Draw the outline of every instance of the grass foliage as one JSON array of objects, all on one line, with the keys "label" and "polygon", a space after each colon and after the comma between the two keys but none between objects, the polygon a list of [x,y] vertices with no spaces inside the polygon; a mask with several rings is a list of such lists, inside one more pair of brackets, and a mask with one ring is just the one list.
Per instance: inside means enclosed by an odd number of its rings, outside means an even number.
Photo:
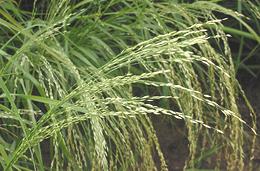
[{"label": "grass foliage", "polygon": [[[164,0],[159,2],[144,0],[129,1],[123,0],[98,1],[94,0],[71,1],[67,0],[35,1],[32,12],[21,10],[16,2],[12,0],[0,1],[0,138],[0,170],[157,170],[167,170],[167,165],[151,120],[152,115],[165,115],[184,120],[188,131],[189,153],[185,168],[197,168],[194,161],[211,148],[221,145],[220,149],[214,153],[215,168],[224,167],[228,170],[242,169],[244,165],[244,152],[243,147],[245,138],[244,127],[255,129],[255,115],[251,109],[251,116],[242,116],[249,119],[248,124],[244,121],[238,109],[238,99],[243,93],[235,77],[235,71],[225,33],[220,19],[215,16],[213,12],[220,12],[239,21],[253,37],[258,34],[242,20],[240,14],[209,1],[201,1],[190,3]],[[49,151],[47,158],[51,161],[46,162],[45,148]],[[253,149],[254,139],[248,146]],[[160,159],[156,165],[155,156]]]},{"label": "grass foliage", "polygon": [[260,46],[259,48],[260,40],[259,36],[260,32],[260,2],[256,0],[249,1],[249,0],[239,1],[235,3],[228,2],[223,1],[223,5],[227,7],[237,11],[242,14],[240,18],[244,20],[244,22],[254,30],[256,34],[250,33],[243,24],[237,20],[230,20],[228,26],[224,26],[224,30],[232,35],[232,39],[229,40],[233,44],[234,48],[232,55],[234,58],[234,62],[236,71],[239,69],[246,72],[255,77],[259,76],[259,63],[255,61],[257,61],[257,57],[260,51]]}]

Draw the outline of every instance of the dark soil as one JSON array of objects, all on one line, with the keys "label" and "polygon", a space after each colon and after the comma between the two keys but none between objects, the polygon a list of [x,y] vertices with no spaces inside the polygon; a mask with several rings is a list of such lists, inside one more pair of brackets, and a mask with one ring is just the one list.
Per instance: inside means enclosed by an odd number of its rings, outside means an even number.
[{"label": "dark soil", "polygon": [[173,119],[165,117],[163,118],[160,116],[156,116],[152,118],[153,124],[155,128],[157,134],[161,149],[165,157],[168,168],[172,171],[176,171],[183,170],[184,165],[189,153],[188,148],[188,139],[187,139],[185,126],[183,121],[170,121]]},{"label": "dark soil", "polygon": [[[188,142],[187,137],[185,134],[186,130],[183,122],[181,121],[176,122],[170,121],[170,118],[163,118],[162,120],[160,116],[152,118],[155,129],[158,136],[159,142],[168,166],[170,171],[176,171],[183,170],[184,164],[185,166],[185,161],[188,157]],[[257,127],[260,128],[260,75],[257,79],[252,77],[247,73],[239,73],[239,77],[238,79],[248,99],[251,103],[258,117],[257,120]],[[254,154],[253,165],[253,170],[257,171],[260,170],[260,136],[257,136],[256,147]],[[239,105],[240,110],[243,116],[249,116],[248,110],[244,102],[241,101]],[[247,150],[247,145],[245,141],[245,150],[246,152],[245,157],[245,161],[248,161],[249,150]],[[245,171],[246,171],[248,167],[247,162],[245,162]],[[248,133],[249,139],[252,137],[252,134]],[[206,164],[208,168],[212,168],[211,167]],[[242,118],[248,120],[250,118]],[[250,132],[249,130],[246,131]]]},{"label": "dark soil", "polygon": [[[256,120],[258,130],[257,133],[260,134],[259,130],[260,126],[260,76],[256,77],[251,77],[247,74],[244,74],[244,76],[241,72],[239,79],[241,85],[247,97],[255,111],[257,116],[257,122]],[[255,171],[259,171],[260,169],[260,137],[258,134],[256,142],[256,148],[254,154],[253,164],[254,168]],[[241,104],[242,113],[243,111],[248,112],[247,110],[243,110],[244,107],[245,109],[245,105],[243,104]]]}]

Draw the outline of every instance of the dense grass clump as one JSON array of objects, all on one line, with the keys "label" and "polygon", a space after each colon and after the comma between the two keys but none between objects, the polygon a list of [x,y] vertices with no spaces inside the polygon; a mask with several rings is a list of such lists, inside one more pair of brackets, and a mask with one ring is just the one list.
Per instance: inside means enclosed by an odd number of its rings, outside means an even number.
[{"label": "dense grass clump", "polygon": [[[121,0],[99,1],[92,0],[72,1],[67,0],[35,1],[30,11],[21,9],[15,0],[0,1],[0,142],[0,170],[168,170],[167,165],[151,120],[151,115],[164,115],[171,116],[173,120],[182,118],[188,131],[189,153],[185,168],[198,168],[196,160],[218,146],[218,150],[213,152],[211,160],[217,161],[211,167],[232,170],[242,170],[244,166],[244,148],[245,136],[255,131],[255,116],[248,103],[250,114],[247,118],[248,124],[243,120],[238,109],[238,97],[245,97],[235,77],[235,70],[221,18],[216,18],[215,13],[222,13],[240,22],[252,36],[257,36],[256,32],[245,22],[240,14],[212,2],[200,1],[189,3],[167,0],[155,2],[148,0],[125,1]],[[254,135],[246,146],[254,150]],[[245,134],[244,127],[250,128],[251,132]],[[155,163],[155,155],[159,160],[159,165]],[[253,150],[247,157],[252,159]],[[49,150],[47,158],[43,152]]]}]

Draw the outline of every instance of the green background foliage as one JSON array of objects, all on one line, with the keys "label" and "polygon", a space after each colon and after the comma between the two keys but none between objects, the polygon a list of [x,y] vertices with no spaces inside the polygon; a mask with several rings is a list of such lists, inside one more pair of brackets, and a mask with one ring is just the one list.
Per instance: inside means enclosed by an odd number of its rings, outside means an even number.
[{"label": "green background foliage", "polygon": [[[168,170],[167,163],[163,154],[151,119],[153,115],[170,118],[174,122],[178,119],[184,120],[189,144],[189,155],[184,168],[196,168],[206,155],[215,162],[213,168],[232,170],[244,169],[244,143],[249,149],[248,159],[252,158],[255,142],[255,115],[236,79],[237,64],[243,63],[250,55],[243,55],[243,48],[248,38],[257,43],[256,48],[259,44],[259,34],[241,14],[241,5],[238,4],[238,13],[213,1],[197,1],[192,3],[167,0],[161,1],[139,0],[111,0],[107,1],[91,0],[73,1],[65,0],[35,1],[29,10],[22,9],[16,1],[0,1],[0,133],[0,170],[145,170]],[[239,55],[234,64],[226,33],[241,36]],[[238,108],[238,97],[242,97],[250,110],[250,114],[244,113],[242,118]],[[221,15],[238,23],[240,28],[232,28],[223,24]],[[249,10],[257,8],[258,11],[251,11],[255,17],[259,17],[259,9],[247,1]],[[254,47],[250,53],[258,53]],[[247,115],[248,122],[242,119]],[[47,148],[48,156],[44,154]],[[154,161],[156,155],[159,161]],[[245,137],[251,136],[250,140]]]}]

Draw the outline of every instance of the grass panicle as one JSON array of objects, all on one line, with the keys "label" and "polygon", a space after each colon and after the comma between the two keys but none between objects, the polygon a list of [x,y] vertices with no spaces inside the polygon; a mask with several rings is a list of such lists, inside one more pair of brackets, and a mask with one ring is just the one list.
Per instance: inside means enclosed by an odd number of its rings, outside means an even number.
[{"label": "grass panicle", "polygon": [[[0,1],[0,142],[0,170],[130,170],[168,170],[167,163],[161,148],[151,119],[152,115],[170,116],[173,120],[182,118],[188,131],[189,153],[185,168],[199,168],[198,162],[208,150],[220,146],[211,160],[217,161],[213,167],[220,169],[235,170],[242,170],[244,166],[244,126],[256,131],[255,114],[251,109],[250,122],[246,123],[238,109],[238,98],[243,93],[235,77],[235,70],[225,31],[233,32],[222,24],[222,19],[218,19],[215,12],[220,12],[234,18],[246,28],[252,39],[259,40],[257,33],[247,24],[239,13],[211,2],[198,1],[193,3],[166,1],[155,2],[148,0],[126,1],[122,0],[100,1],[84,0],[80,1],[54,0],[47,2],[36,0],[31,11],[22,10],[15,1]],[[51,161],[47,161],[44,149],[48,150],[47,157]],[[154,156],[158,156],[160,161],[155,161]],[[248,1],[252,9],[257,8]],[[254,150],[254,141],[250,146]]]}]

